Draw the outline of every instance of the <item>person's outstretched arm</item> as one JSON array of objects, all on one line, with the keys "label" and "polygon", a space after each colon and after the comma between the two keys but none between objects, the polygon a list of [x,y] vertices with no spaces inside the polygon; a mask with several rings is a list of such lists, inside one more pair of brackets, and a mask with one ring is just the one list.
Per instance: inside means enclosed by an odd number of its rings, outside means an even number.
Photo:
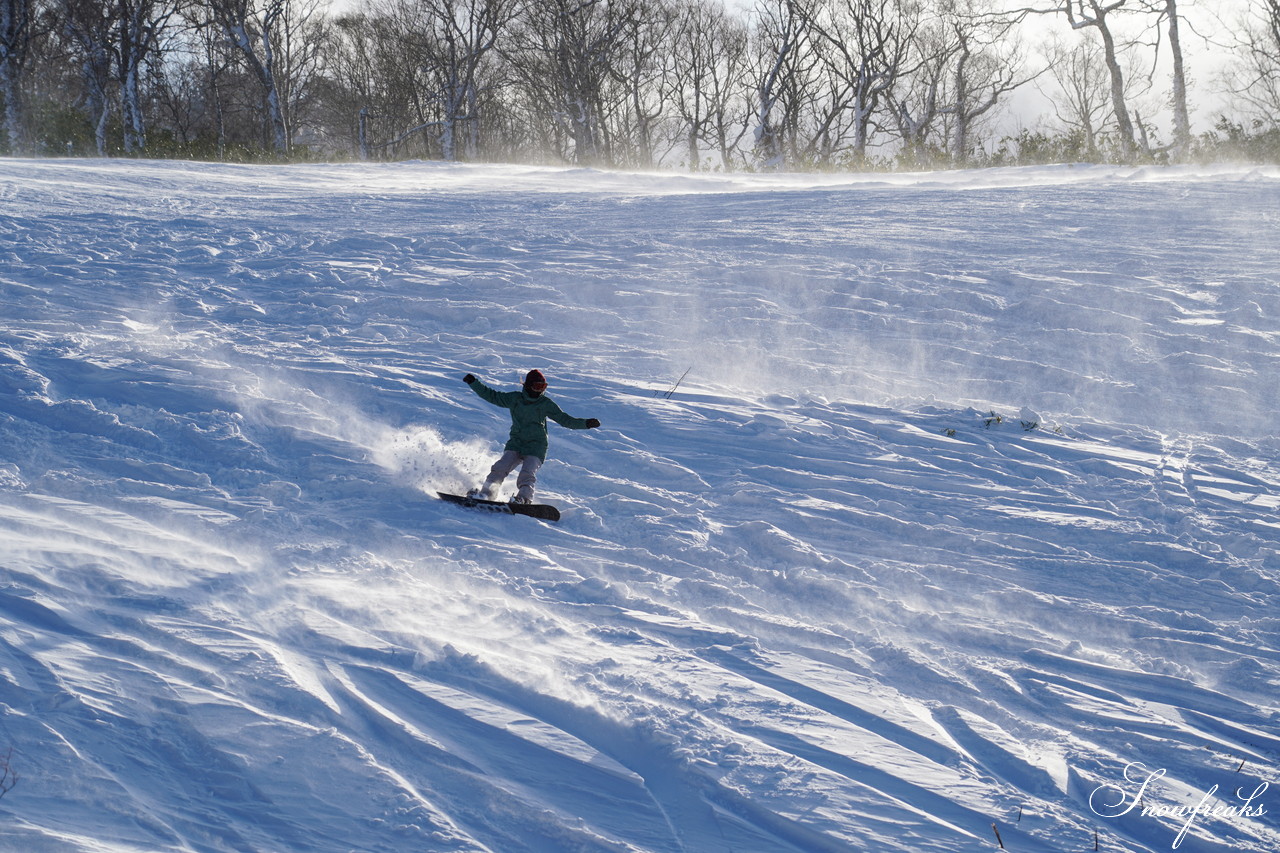
[{"label": "person's outstretched arm", "polygon": [[472,374],[468,373],[462,380],[482,399],[494,405],[505,408],[511,408],[511,398],[518,396],[520,392],[500,392],[488,386],[482,381]]},{"label": "person's outstretched arm", "polygon": [[593,418],[584,419],[568,415],[557,405],[552,401],[548,400],[551,406],[547,416],[562,426],[571,429],[591,429],[600,427],[600,420]]}]

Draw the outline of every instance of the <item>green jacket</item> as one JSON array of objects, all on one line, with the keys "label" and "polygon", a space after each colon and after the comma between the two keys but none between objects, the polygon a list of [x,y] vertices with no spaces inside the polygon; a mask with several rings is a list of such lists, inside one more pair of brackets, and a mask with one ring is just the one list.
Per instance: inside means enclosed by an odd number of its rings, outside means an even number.
[{"label": "green jacket", "polygon": [[484,400],[496,406],[510,409],[512,422],[509,439],[503,449],[526,455],[535,456],[544,461],[548,451],[548,434],[546,420],[550,418],[562,426],[572,429],[588,429],[585,419],[570,416],[563,412],[558,405],[545,394],[535,397],[528,396],[523,390],[503,392],[492,389],[477,378],[469,387]]}]

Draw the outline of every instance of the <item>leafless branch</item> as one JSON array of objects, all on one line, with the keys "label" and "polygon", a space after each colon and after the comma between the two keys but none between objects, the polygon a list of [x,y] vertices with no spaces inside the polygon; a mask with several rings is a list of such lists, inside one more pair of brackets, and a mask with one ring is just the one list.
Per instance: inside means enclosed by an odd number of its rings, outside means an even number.
[{"label": "leafless branch", "polygon": [[3,756],[0,756],[0,799],[15,787],[20,778],[16,772],[12,769],[11,761],[14,749],[10,748]]}]

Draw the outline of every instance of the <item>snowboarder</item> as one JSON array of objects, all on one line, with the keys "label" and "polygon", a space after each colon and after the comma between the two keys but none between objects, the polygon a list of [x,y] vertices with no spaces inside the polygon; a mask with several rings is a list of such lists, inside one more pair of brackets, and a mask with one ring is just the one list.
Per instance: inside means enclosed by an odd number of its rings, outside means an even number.
[{"label": "snowboarder", "polygon": [[548,384],[541,371],[535,369],[526,374],[521,391],[502,392],[491,388],[469,372],[463,379],[478,396],[493,405],[509,409],[511,413],[512,427],[502,455],[492,467],[482,487],[469,493],[469,497],[491,500],[506,477],[519,466],[520,472],[517,481],[518,491],[512,503],[528,504],[532,503],[538,472],[546,457],[548,447],[547,418],[569,429],[588,429],[600,427],[600,420],[576,418],[564,413],[556,403],[544,394]]}]

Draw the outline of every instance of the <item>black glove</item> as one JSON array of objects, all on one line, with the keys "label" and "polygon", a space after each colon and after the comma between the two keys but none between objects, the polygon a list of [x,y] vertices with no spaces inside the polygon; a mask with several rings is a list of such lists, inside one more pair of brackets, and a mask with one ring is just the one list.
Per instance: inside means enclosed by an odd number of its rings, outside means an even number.
[{"label": "black glove", "polygon": [[469,385],[477,381],[477,377],[469,373],[462,378],[464,382]]},{"label": "black glove", "polygon": [[594,418],[590,418],[586,420],[586,424],[587,428],[597,428],[601,425],[599,420]]}]

